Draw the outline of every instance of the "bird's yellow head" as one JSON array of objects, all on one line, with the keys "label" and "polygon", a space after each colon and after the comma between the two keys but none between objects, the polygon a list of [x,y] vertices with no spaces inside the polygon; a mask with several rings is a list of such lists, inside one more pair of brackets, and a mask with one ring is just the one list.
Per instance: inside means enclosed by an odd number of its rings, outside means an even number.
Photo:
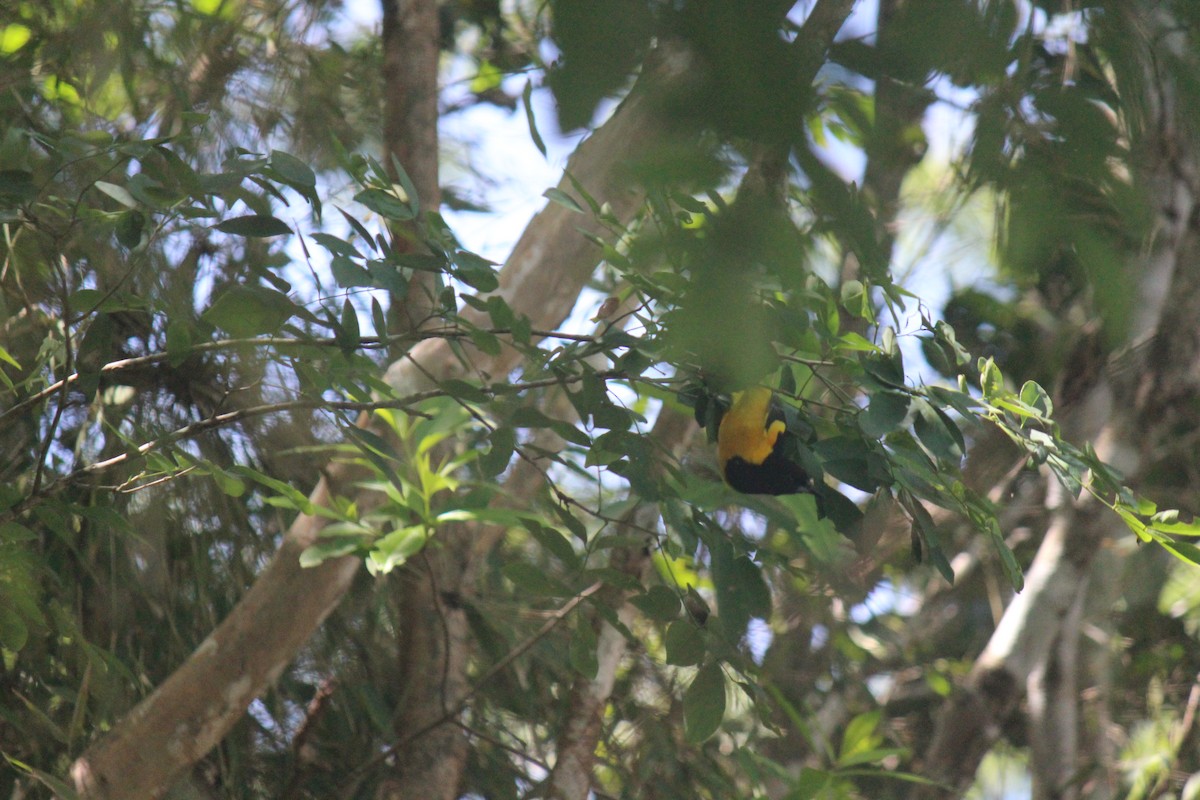
[{"label": "bird's yellow head", "polygon": [[718,432],[718,459],[723,467],[732,457],[738,457],[750,464],[761,464],[772,452],[778,438],[786,429],[786,425],[782,420],[768,421],[773,394],[771,390],[763,387],[753,387],[744,391],[734,393],[732,405],[722,418]]}]

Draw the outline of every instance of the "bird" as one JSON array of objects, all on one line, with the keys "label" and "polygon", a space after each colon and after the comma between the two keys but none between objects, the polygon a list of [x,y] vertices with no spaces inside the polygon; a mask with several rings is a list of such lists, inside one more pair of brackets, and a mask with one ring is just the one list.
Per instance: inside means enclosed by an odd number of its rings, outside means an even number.
[{"label": "bird", "polygon": [[718,459],[722,476],[730,487],[745,494],[783,495],[815,491],[811,477],[787,452],[788,441],[791,436],[782,406],[775,398],[771,388],[752,387],[732,394],[732,404],[720,418],[717,435]]}]

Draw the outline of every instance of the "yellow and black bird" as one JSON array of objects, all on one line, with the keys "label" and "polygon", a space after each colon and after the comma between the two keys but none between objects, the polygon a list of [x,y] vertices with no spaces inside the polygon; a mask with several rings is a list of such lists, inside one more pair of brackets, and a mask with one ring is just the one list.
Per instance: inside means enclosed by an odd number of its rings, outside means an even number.
[{"label": "yellow and black bird", "polygon": [[717,433],[718,457],[721,472],[728,486],[742,493],[777,495],[814,491],[813,482],[808,474],[785,449],[791,435],[783,409],[771,390],[763,387],[753,387],[733,394],[731,406],[721,415]]}]

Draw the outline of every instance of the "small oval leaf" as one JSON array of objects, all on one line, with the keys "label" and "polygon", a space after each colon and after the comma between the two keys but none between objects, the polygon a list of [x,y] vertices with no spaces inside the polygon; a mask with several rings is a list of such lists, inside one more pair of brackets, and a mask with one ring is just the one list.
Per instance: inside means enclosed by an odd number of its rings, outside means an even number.
[{"label": "small oval leaf", "polygon": [[690,666],[700,663],[703,659],[706,649],[703,635],[697,626],[691,620],[677,620],[669,625],[664,635],[664,643],[666,650],[666,663],[671,665],[684,666]]},{"label": "small oval leaf", "polygon": [[292,233],[291,228],[285,223],[274,216],[255,214],[229,219],[217,224],[214,228],[226,233],[254,238],[262,238]]}]

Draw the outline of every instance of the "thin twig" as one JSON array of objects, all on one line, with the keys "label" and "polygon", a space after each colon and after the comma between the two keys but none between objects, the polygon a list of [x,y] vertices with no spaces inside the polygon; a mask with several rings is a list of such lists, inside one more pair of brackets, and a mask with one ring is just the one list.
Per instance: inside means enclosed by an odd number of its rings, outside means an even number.
[{"label": "thin twig", "polygon": [[[412,414],[422,413],[410,407],[422,401],[451,394],[443,389],[432,389],[399,398],[375,401],[343,401],[316,399],[304,399],[259,405],[218,414],[190,424],[143,443],[132,450],[104,460],[85,465],[31,492],[19,502],[0,514],[0,523],[12,520],[44,498],[55,495],[80,478],[99,473],[177,442],[248,418],[287,411],[314,408],[356,411],[369,411],[383,409],[403,409]],[[579,382],[584,375],[540,379],[519,384],[497,384],[478,388],[483,393],[490,396]],[[611,370],[591,374],[601,379],[630,379],[623,371]],[[649,381],[639,377],[632,380]]]},{"label": "thin twig", "polygon": [[[196,344],[179,353],[162,352],[116,360],[100,367],[101,374],[156,364],[184,354],[189,355],[246,346],[265,347],[343,347],[343,342],[331,337],[306,339],[286,337],[259,337],[261,338],[226,339]],[[511,335],[513,331],[507,327],[475,331],[456,329],[429,330],[395,337],[364,337],[358,342],[361,349],[384,349],[398,343],[434,338],[461,339],[480,332],[495,335]],[[0,424],[33,406],[79,380],[79,373],[71,373],[65,378],[47,386],[0,413]],[[600,337],[547,330],[531,330],[532,336],[585,343],[598,343]]]}]

